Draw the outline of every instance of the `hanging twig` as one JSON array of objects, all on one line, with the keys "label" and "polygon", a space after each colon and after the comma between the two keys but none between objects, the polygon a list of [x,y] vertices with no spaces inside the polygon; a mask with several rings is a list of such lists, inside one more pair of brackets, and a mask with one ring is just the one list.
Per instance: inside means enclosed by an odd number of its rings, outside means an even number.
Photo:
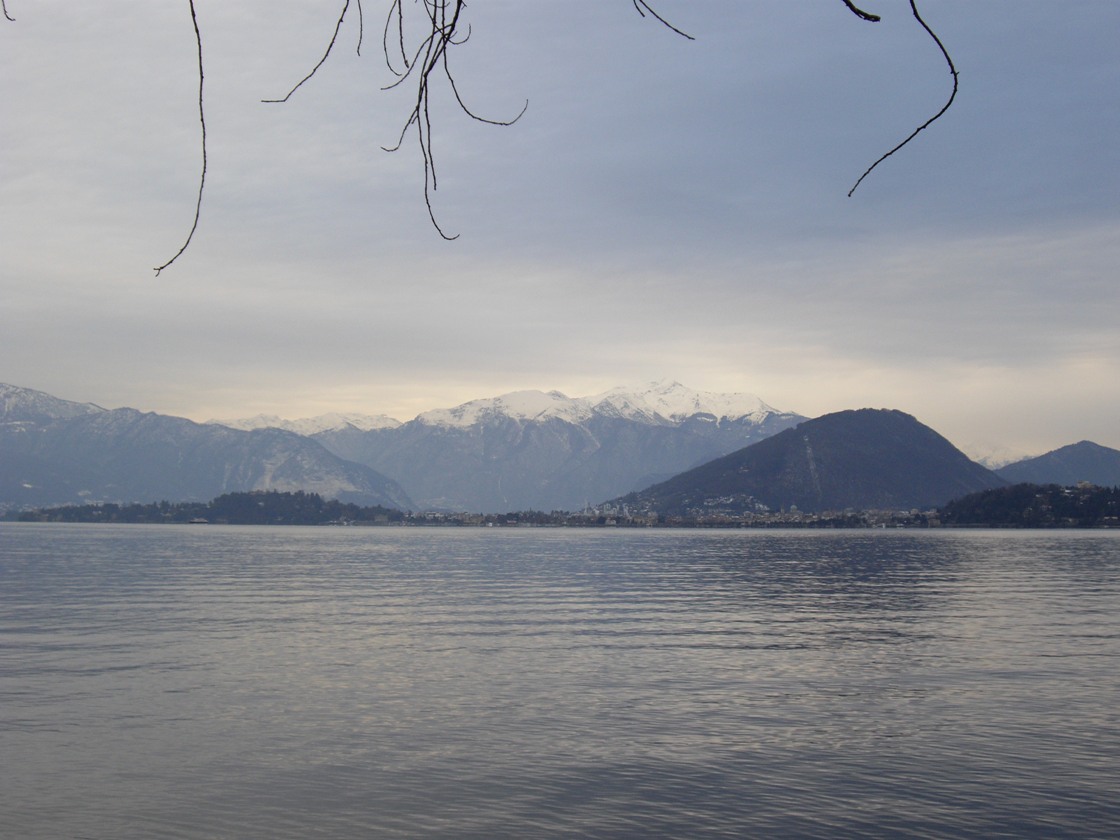
[{"label": "hanging twig", "polygon": [[[438,187],[432,128],[431,97],[434,73],[440,71],[445,78],[458,106],[470,119],[490,125],[509,126],[518,121],[528,107],[528,101],[513,119],[500,120],[483,117],[471,109],[465,102],[449,63],[448,48],[466,43],[470,36],[470,28],[460,32],[462,14],[466,6],[465,0],[414,0],[427,14],[427,25],[423,31],[424,36],[410,53],[406,37],[406,14],[403,0],[391,0],[383,29],[382,50],[388,69],[397,78],[383,90],[400,87],[410,80],[415,83],[415,98],[395,144],[381,147],[390,153],[400,150],[410,130],[415,128],[424,170],[424,200],[431,222],[442,238],[452,240],[458,237],[446,233],[437,220],[432,202],[433,194]],[[328,59],[337,41],[350,1],[346,0],[326,49],[316,65],[281,99],[261,100],[270,103],[285,103],[301,86],[312,78]],[[648,14],[674,32],[690,40],[695,39],[670,23],[653,9],[646,0],[632,0],[635,9],[644,17]],[[362,26],[362,5],[357,1],[360,30]],[[360,54],[362,36],[360,31],[358,50]]]},{"label": "hanging twig", "polygon": [[[395,145],[384,147],[387,152],[400,150],[410,129],[415,127],[424,168],[424,200],[432,224],[443,238],[451,240],[458,237],[446,234],[437,221],[432,203],[432,195],[438,186],[432,137],[431,93],[432,73],[441,70],[460,109],[471,119],[491,125],[508,126],[517,122],[526,112],[528,101],[513,119],[498,120],[482,117],[467,106],[449,64],[448,48],[466,43],[470,36],[470,28],[460,35],[460,19],[466,0],[413,0],[414,4],[423,8],[427,15],[429,25],[423,38],[410,55],[406,45],[404,0],[391,0],[383,33],[383,53],[388,68],[398,78],[383,89],[393,89],[412,79],[416,85],[415,99]],[[157,275],[180,257],[190,244],[199,224],[207,170],[207,139],[204,102],[204,75],[202,42],[194,0],[188,0],[197,45],[199,90],[198,101],[202,162],[198,194],[192,226],[182,246],[171,259],[154,269]],[[913,16],[936,44],[945,59],[952,77],[952,91],[941,109],[917,128],[905,139],[874,162],[857,180],[847,195],[852,195],[865,178],[884,161],[904,147],[946,112],[954,101],[958,88],[958,72],[949,53],[938,36],[923,19],[914,0],[909,0]],[[266,103],[284,103],[326,63],[336,43],[351,0],[345,0],[329,42],[322,56],[308,74],[292,87],[282,99],[264,99]],[[630,0],[641,17],[650,16],[675,33],[689,40],[696,40],[656,12],[646,0]],[[850,11],[864,21],[879,22],[881,17],[856,7],[854,0],[841,0]],[[364,18],[361,0],[354,0],[358,10],[359,28],[357,52],[360,56],[364,33]],[[7,8],[6,0],[0,0],[0,10],[6,20],[14,21]]]},{"label": "hanging twig", "polygon": [[154,269],[157,277],[161,271],[169,266],[185,251],[198,227],[207,167],[207,144],[203,90],[204,80],[202,46],[201,36],[196,15],[194,0],[189,0],[191,16],[196,38],[198,57],[198,67],[199,89],[198,101],[201,137],[202,164],[199,188],[193,223],[189,233],[183,245],[171,259]]},{"label": "hanging twig", "polygon": [[871,22],[878,22],[882,19],[880,16],[866,12],[856,7],[851,0],[842,0],[848,9],[863,20]]},{"label": "hanging twig", "polygon": [[389,45],[390,34],[394,18],[397,20],[397,42],[395,46],[406,71],[409,66],[404,40],[403,12],[401,6],[401,0],[392,0],[386,19],[382,40],[383,46],[383,51],[388,69],[395,75],[402,76],[404,71],[398,71],[394,66]]},{"label": "hanging twig", "polygon": [[[350,4],[350,0],[346,0],[335,27],[333,34],[323,55],[318,62],[305,77],[300,80],[282,99],[262,99],[262,103],[284,103],[306,82],[311,79],[327,60],[336,42],[344,19]],[[357,48],[358,55],[360,55],[364,26],[361,4],[360,0],[356,0],[359,18],[359,36]]]},{"label": "hanging twig", "polygon": [[[423,0],[431,28],[410,59],[405,49],[404,22],[401,0],[394,0],[389,11],[383,36],[383,47],[388,67],[398,78],[383,89],[388,90],[401,86],[409,78],[416,77],[416,99],[395,144],[381,148],[393,153],[401,148],[409,130],[415,126],[424,167],[424,200],[432,224],[443,239],[452,240],[458,238],[445,232],[436,218],[432,204],[432,193],[439,187],[432,141],[430,101],[432,74],[441,69],[461,110],[471,119],[491,125],[508,126],[518,121],[528,107],[528,101],[513,119],[499,120],[482,117],[469,108],[464,101],[449,65],[448,47],[464,44],[470,38],[470,28],[461,38],[457,38],[461,12],[465,7],[465,0]],[[397,69],[393,57],[399,50],[402,69]],[[395,43],[390,48],[391,32],[396,29]]]},{"label": "hanging twig", "polygon": [[[429,15],[430,25],[429,33],[409,61],[402,48],[403,71],[395,71],[399,78],[384,89],[398,87],[415,74],[417,78],[417,92],[415,102],[395,145],[382,148],[390,152],[399,150],[409,129],[415,125],[424,168],[424,200],[431,222],[442,238],[450,241],[459,237],[450,235],[445,232],[436,218],[432,204],[432,193],[439,187],[432,144],[430,104],[431,75],[437,68],[442,67],[453,88],[455,84],[446,59],[448,46],[467,41],[470,32],[459,41],[455,40],[460,15],[465,5],[464,0],[455,0],[449,15],[449,0],[424,0],[424,6]],[[386,27],[391,27],[395,16],[399,42],[403,46],[404,38],[403,33],[404,23],[400,0],[394,0]],[[392,68],[388,52],[386,58]],[[465,112],[474,117],[465,107]]]},{"label": "hanging twig", "polygon": [[[469,26],[465,35],[459,37],[460,16],[465,6],[465,0],[423,0],[423,5],[428,14],[430,26],[425,37],[410,56],[406,47],[404,14],[402,0],[392,0],[383,33],[383,51],[388,69],[398,77],[386,90],[398,87],[411,78],[416,78],[416,99],[395,144],[383,147],[386,151],[395,152],[401,148],[410,129],[415,127],[424,167],[424,199],[432,224],[444,239],[453,240],[459,235],[448,235],[439,224],[432,205],[432,195],[438,187],[431,128],[430,96],[433,72],[441,70],[461,110],[471,119],[491,125],[508,126],[516,123],[527,110],[527,100],[518,115],[505,121],[482,117],[466,105],[449,65],[448,52],[450,47],[465,43],[470,37]],[[644,17],[648,14],[677,34],[690,40],[694,38],[673,25],[660,15],[644,0],[632,0],[635,9]]]},{"label": "hanging twig", "polygon": [[859,178],[848,193],[850,198],[862,181],[878,166],[884,161],[909,143],[921,132],[942,116],[952,104],[958,91],[958,72],[949,53],[940,39],[922,18],[918,10],[915,0],[910,0],[910,5],[914,16],[936,44],[940,50],[949,68],[952,78],[952,90],[947,100],[940,110],[913,131],[907,138],[876,160]]},{"label": "hanging twig", "polygon": [[634,7],[643,18],[647,13],[675,33],[689,40],[696,40],[693,36],[689,35],[670,23],[649,6],[645,0],[632,0]]},{"label": "hanging twig", "polygon": [[361,0],[357,0],[357,5],[359,29],[359,33],[358,42],[356,46],[356,54],[360,57],[364,34],[364,17]]}]

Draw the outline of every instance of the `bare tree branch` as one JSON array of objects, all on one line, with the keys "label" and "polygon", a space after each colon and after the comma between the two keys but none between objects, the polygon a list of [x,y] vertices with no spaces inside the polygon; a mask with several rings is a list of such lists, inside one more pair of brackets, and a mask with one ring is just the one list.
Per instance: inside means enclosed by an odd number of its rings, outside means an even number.
[{"label": "bare tree branch", "polygon": [[405,69],[409,67],[404,41],[404,30],[402,18],[401,0],[393,0],[387,15],[382,39],[383,51],[388,69],[395,75],[400,76],[404,71],[397,71],[393,63],[389,46],[389,39],[394,17],[398,20],[397,33],[398,37],[396,46]]},{"label": "bare tree branch", "polygon": [[[465,6],[465,0],[422,0],[429,19],[427,33],[410,57],[406,47],[405,18],[402,0],[392,0],[383,32],[383,50],[387,66],[398,78],[383,89],[389,90],[400,86],[410,79],[416,79],[416,98],[395,144],[383,147],[387,152],[399,151],[410,129],[415,127],[424,167],[424,200],[432,223],[442,237],[449,240],[457,238],[446,233],[439,224],[432,205],[432,194],[439,188],[432,139],[431,106],[430,96],[434,73],[441,70],[460,109],[471,119],[491,125],[508,126],[516,123],[527,110],[527,100],[518,114],[510,119],[500,120],[480,116],[466,104],[449,64],[448,48],[466,43],[470,36],[469,25],[465,35],[459,36],[460,18]],[[672,31],[690,40],[694,38],[671,24],[654,10],[645,0],[631,0],[640,16],[650,15]]]},{"label": "bare tree branch", "polygon": [[[457,239],[440,228],[431,199],[438,186],[432,130],[431,93],[435,73],[442,73],[459,109],[471,119],[488,125],[508,126],[517,122],[527,111],[527,100],[516,116],[504,120],[482,117],[467,105],[449,62],[449,48],[465,44],[471,35],[469,24],[461,33],[461,18],[466,5],[465,0],[413,0],[413,6],[425,10],[426,20],[419,33],[423,36],[409,54],[408,40],[404,0],[390,0],[382,36],[382,50],[387,67],[396,79],[382,89],[390,90],[408,83],[416,84],[413,103],[395,144],[382,148],[391,152],[400,150],[410,130],[415,128],[424,170],[424,201],[432,224],[443,239]],[[185,252],[198,228],[207,170],[207,141],[203,91],[204,87],[203,50],[194,0],[188,0],[197,45],[199,90],[198,100],[202,161],[198,195],[192,226],[182,246],[171,259],[155,269],[157,275]],[[850,197],[866,177],[884,161],[904,147],[946,112],[954,101],[958,88],[958,73],[950,55],[939,37],[920,15],[916,0],[909,0],[913,16],[936,44],[945,59],[953,80],[951,94],[940,110],[912,132],[907,138],[876,160],[859,178],[848,193]],[[351,0],[345,0],[324,53],[311,70],[291,88],[282,99],[262,99],[266,103],[285,103],[325,64],[337,42]],[[650,16],[674,33],[689,40],[696,40],[660,15],[647,0],[630,0],[642,18]],[[864,21],[879,22],[881,18],[856,6],[854,0],[841,0],[848,10]],[[357,8],[359,29],[357,51],[360,56],[364,33],[364,18],[361,0],[353,0]],[[0,9],[7,20],[12,21],[5,0],[0,0]]]},{"label": "bare tree branch", "polygon": [[[350,4],[350,0],[346,0],[335,27],[333,34],[323,55],[318,62],[305,77],[303,77],[282,99],[261,99],[262,103],[284,103],[306,82],[311,79],[327,60],[337,40],[340,29]],[[357,51],[360,56],[364,25],[361,4],[361,0],[356,0],[359,18],[359,35]]]},{"label": "bare tree branch", "polygon": [[866,12],[856,7],[851,0],[842,0],[848,9],[863,20],[871,22],[878,22],[882,19],[880,16]]},{"label": "bare tree branch", "polygon": [[157,277],[163,269],[171,265],[186,250],[198,228],[207,167],[207,145],[203,90],[204,80],[202,42],[196,14],[194,0],[189,0],[190,11],[196,39],[198,59],[198,68],[199,90],[198,101],[201,136],[202,165],[198,195],[192,227],[185,241],[181,247],[171,259],[154,269]]},{"label": "bare tree branch", "polygon": [[359,31],[358,42],[356,46],[356,54],[361,57],[361,49],[364,37],[364,17],[361,0],[357,0]]},{"label": "bare tree branch", "polygon": [[[438,187],[431,127],[431,94],[433,74],[441,70],[460,109],[471,119],[491,125],[508,126],[518,121],[528,107],[527,101],[518,114],[511,119],[499,120],[480,116],[465,103],[449,64],[448,51],[450,47],[464,44],[470,37],[469,25],[465,34],[459,37],[460,17],[465,6],[465,0],[424,0],[424,7],[428,14],[429,24],[426,35],[410,58],[405,48],[405,22],[401,0],[392,0],[383,35],[383,47],[387,66],[398,78],[383,89],[389,90],[400,86],[410,79],[416,79],[416,94],[414,102],[395,144],[381,148],[392,153],[401,148],[410,129],[415,127],[424,167],[424,199],[429,216],[438,233],[445,239],[452,240],[459,236],[447,234],[437,220],[432,203],[432,194]],[[395,56],[398,52],[402,69],[397,69]]]},{"label": "bare tree branch", "polygon": [[645,17],[647,13],[675,33],[689,40],[696,40],[693,36],[689,35],[668,22],[668,21],[651,8],[645,0],[632,0],[635,8],[642,17]]},{"label": "bare tree branch", "polygon": [[876,160],[857,180],[847,195],[851,197],[855,191],[866,177],[885,160],[911,142],[916,136],[944,114],[952,104],[958,91],[958,72],[949,53],[940,39],[924,20],[919,13],[915,0],[909,0],[913,15],[939,48],[947,64],[952,77],[952,90],[947,100],[940,110],[914,130],[907,138]]}]

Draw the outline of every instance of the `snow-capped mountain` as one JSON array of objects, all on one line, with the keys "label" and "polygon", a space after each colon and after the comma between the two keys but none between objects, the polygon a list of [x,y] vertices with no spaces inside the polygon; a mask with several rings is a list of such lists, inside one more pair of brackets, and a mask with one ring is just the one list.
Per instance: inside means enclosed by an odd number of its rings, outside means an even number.
[{"label": "snow-capped mountain", "polygon": [[560,420],[571,423],[583,423],[595,415],[608,416],[649,424],[674,425],[695,415],[710,415],[714,420],[752,418],[760,421],[778,412],[751,394],[725,394],[695,391],[675,382],[652,382],[638,387],[618,387],[594,396],[571,398],[558,391],[543,392],[534,390],[518,391],[496,397],[474,400],[450,409],[438,409],[422,413],[415,419],[427,425],[466,428],[496,418],[506,418],[524,421]]},{"label": "snow-capped mountain", "polygon": [[[507,418],[525,421],[556,419],[572,423],[581,423],[598,414],[654,424],[674,424],[698,414],[711,415],[713,419],[737,419],[749,417],[760,421],[778,412],[754,395],[741,393],[727,394],[694,391],[676,382],[652,382],[638,387],[618,387],[594,396],[571,398],[558,391],[523,390],[489,398],[476,399],[452,408],[430,410],[417,416],[416,421],[426,425],[465,428],[496,418]],[[314,417],[293,420],[262,414],[247,418],[211,419],[207,423],[242,430],[276,428],[308,436],[351,428],[362,431],[398,428],[402,422],[388,416],[350,413],[330,413]]]},{"label": "snow-capped mountain", "polygon": [[409,508],[502,512],[531,509],[575,509],[638,489],[781,431],[805,418],[775,410],[752,395],[699,393],[672,381],[572,398],[558,392],[521,391],[425,413],[408,422],[345,413],[289,422],[272,416],[207,424],[128,409],[108,410],[92,404],[73,403],[26,389],[0,385],[0,506],[46,505],[71,502],[209,499],[223,492],[252,489],[302,489],[351,501]]},{"label": "snow-capped mountain", "polygon": [[452,428],[466,428],[501,418],[523,421],[541,421],[549,419],[557,419],[573,423],[581,422],[590,416],[590,409],[584,400],[570,398],[558,391],[544,392],[533,390],[511,392],[497,397],[472,400],[453,408],[431,410],[418,415],[414,421],[425,425]]},{"label": "snow-capped mountain", "polygon": [[695,391],[675,382],[652,382],[640,388],[616,388],[594,397],[588,398],[596,412],[604,414],[615,410],[619,416],[637,420],[645,419],[651,422],[679,422],[698,415],[708,415],[717,420],[735,420],[747,418],[760,422],[772,415],[780,413],[753,394],[741,393],[719,393]]},{"label": "snow-capped mountain", "polygon": [[405,508],[415,507],[400,486],[370,468],[340,459],[311,438],[276,429],[246,431],[195,423],[190,420],[125,408],[109,410],[92,404],[74,403],[29,389],[0,384],[0,508],[107,502],[208,500],[226,492],[254,490],[306,491],[361,504]]},{"label": "snow-capped mountain", "polygon": [[64,400],[40,391],[0,383],[0,422],[7,424],[42,422],[72,418],[107,411],[93,403],[81,403]]},{"label": "snow-capped mountain", "polygon": [[597,395],[573,398],[556,391],[520,391],[468,402],[453,408],[428,411],[399,427],[361,432],[353,428],[316,433],[313,437],[338,456],[362,463],[397,480],[421,507],[484,512],[571,509],[636,490],[790,427],[805,418],[771,408],[754,395],[701,393],[674,382],[657,382],[631,388],[619,387]]},{"label": "snow-capped mountain", "polygon": [[218,425],[246,431],[268,428],[280,429],[302,435],[309,436],[324,432],[351,428],[363,431],[398,427],[402,422],[385,415],[372,415],[352,413],[330,413],[313,417],[291,420],[284,419],[277,416],[260,414],[250,418],[230,419],[212,419],[207,421],[207,425]]},{"label": "snow-capped mountain", "polygon": [[997,471],[1001,468],[1033,456],[1005,445],[988,442],[973,442],[960,445],[960,448],[973,460],[989,469]]}]

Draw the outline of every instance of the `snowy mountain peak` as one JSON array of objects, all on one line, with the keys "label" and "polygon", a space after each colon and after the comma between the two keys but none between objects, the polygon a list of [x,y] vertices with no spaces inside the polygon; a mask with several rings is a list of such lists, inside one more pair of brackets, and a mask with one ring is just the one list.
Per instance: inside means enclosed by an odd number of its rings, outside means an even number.
[{"label": "snowy mountain peak", "polygon": [[997,470],[1008,465],[1034,457],[1010,446],[985,441],[961,445],[960,448],[973,460],[992,470]]},{"label": "snowy mountain peak", "polygon": [[91,403],[81,403],[60,399],[39,391],[0,383],[0,421],[7,422],[42,421],[48,419],[63,419],[89,414],[104,412],[103,408]]},{"label": "snowy mountain peak", "polygon": [[698,414],[710,414],[717,418],[737,419],[743,417],[759,418],[777,411],[756,396],[745,393],[719,393],[695,391],[675,381],[658,381],[635,387],[619,387],[589,399],[597,411],[604,413],[612,412],[631,419],[644,419],[648,422],[666,421],[677,422]]},{"label": "snowy mountain peak", "polygon": [[590,416],[590,410],[583,400],[570,398],[558,391],[542,392],[535,389],[508,393],[497,397],[473,400],[450,409],[437,409],[422,413],[416,418],[419,422],[429,425],[461,428],[471,426],[484,421],[488,418],[507,417],[524,421],[557,418],[577,423]]},{"label": "snowy mountain peak", "polygon": [[[675,425],[696,414],[708,414],[717,418],[761,420],[778,412],[754,395],[743,393],[726,394],[696,391],[674,381],[657,381],[629,387],[618,387],[594,396],[573,398],[559,391],[520,390],[493,397],[472,400],[452,408],[429,410],[418,415],[415,422],[425,425],[449,428],[466,428],[492,420],[510,419],[527,422],[555,419],[579,425],[594,416],[614,417],[652,425]],[[241,419],[214,419],[207,422],[242,430],[277,428],[303,435],[312,435],[351,427],[363,431],[397,428],[402,423],[384,415],[377,416],[333,413],[299,420],[288,420],[272,415],[262,415]]]},{"label": "snowy mountain peak", "polygon": [[384,415],[371,415],[348,413],[330,413],[314,417],[294,420],[287,420],[274,415],[259,415],[250,418],[236,419],[213,419],[206,422],[211,425],[220,425],[236,429],[248,431],[265,428],[276,428],[307,436],[327,431],[341,430],[350,427],[363,431],[369,431],[377,429],[395,428],[401,425],[400,421]]},{"label": "snowy mountain peak", "polygon": [[463,428],[477,424],[491,418],[510,418],[523,421],[537,421],[553,418],[579,424],[594,415],[622,418],[652,425],[676,424],[696,414],[709,414],[717,418],[739,419],[745,417],[758,420],[778,412],[753,395],[741,393],[725,394],[695,391],[676,382],[662,381],[631,387],[619,387],[594,396],[571,398],[558,391],[545,392],[534,390],[518,391],[491,398],[473,400],[453,408],[432,410],[419,415],[418,421],[428,425]]}]

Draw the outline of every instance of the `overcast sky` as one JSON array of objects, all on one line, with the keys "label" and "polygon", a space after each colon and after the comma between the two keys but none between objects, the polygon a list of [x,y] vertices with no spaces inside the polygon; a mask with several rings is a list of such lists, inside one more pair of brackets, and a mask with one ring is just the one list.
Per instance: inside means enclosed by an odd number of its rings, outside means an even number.
[{"label": "overcast sky", "polygon": [[174,254],[191,226],[200,160],[194,32],[186,2],[7,0],[14,23],[1,21],[3,113],[0,119],[0,381],[111,407],[128,406],[199,419],[272,413],[292,418],[337,411],[382,412],[406,421],[421,411],[524,388],[588,395],[619,385],[672,378],[699,390],[752,392],[779,409],[810,415],[864,406],[902,408],[972,453],[999,446],[1030,455],[1086,438],[1120,448],[1120,2],[925,0],[921,8],[960,70],[960,94],[948,113],[846,196],[861,171],[943,105],[952,83],[943,59],[902,0],[863,3],[884,22],[862,23],[837,0],[762,3],[733,0],[655,0],[654,8],[697,39],[689,42],[637,13],[629,0],[475,0],[467,10],[473,35],[450,56],[461,94],[478,114],[500,120],[529,108],[513,128],[472,124],[439,87],[431,110],[439,184],[434,211],[455,242],[442,241],[426,217],[421,159],[412,134],[398,154],[387,154],[409,110],[408,91],[382,91],[391,80],[379,48],[387,0],[364,0],[365,38],[359,57],[357,8],[351,8],[329,63],[285,105],[259,103],[285,93],[321,56],[343,4],[297,0],[196,0],[205,53],[208,171],[201,223],[188,252],[156,279],[151,269]]}]

